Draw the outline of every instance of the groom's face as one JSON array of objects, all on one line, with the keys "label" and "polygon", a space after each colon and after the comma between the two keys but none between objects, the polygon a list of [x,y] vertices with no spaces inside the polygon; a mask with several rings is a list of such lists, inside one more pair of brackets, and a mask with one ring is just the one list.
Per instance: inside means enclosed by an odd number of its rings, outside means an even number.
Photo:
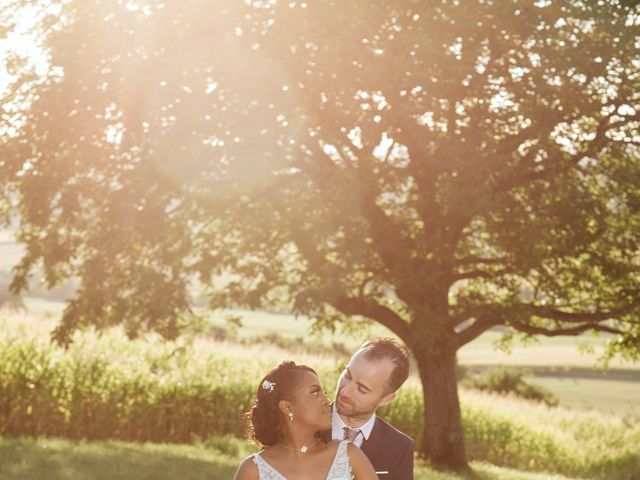
[{"label": "groom's face", "polygon": [[367,358],[366,353],[359,350],[352,358],[340,377],[337,388],[335,402],[336,410],[341,416],[350,418],[356,421],[366,421],[377,408],[387,404],[395,397],[395,393],[388,391],[387,382],[393,370],[394,366],[390,360],[384,359],[373,361]]}]

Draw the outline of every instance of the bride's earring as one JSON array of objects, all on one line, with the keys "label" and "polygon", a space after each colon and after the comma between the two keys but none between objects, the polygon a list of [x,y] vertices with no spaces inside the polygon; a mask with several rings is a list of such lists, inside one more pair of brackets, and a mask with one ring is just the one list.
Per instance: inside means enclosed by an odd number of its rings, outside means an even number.
[{"label": "bride's earring", "polygon": [[291,412],[289,412],[288,415],[290,421],[293,421],[294,417],[293,418],[293,413]]}]

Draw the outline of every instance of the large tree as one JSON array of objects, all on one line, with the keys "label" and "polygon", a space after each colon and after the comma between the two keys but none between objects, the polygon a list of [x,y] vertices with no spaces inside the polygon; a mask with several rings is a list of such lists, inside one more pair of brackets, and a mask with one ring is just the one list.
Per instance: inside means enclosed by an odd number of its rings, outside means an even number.
[{"label": "large tree", "polygon": [[14,289],[24,289],[33,270],[42,262],[49,287],[74,276],[81,282],[54,336],[67,343],[78,326],[125,323],[131,335],[150,327],[169,337],[179,334],[181,314],[189,310],[194,286],[209,297],[213,306],[278,304],[326,325],[360,316],[384,324],[408,345],[416,359],[424,393],[425,413],[422,451],[437,466],[466,466],[455,371],[457,349],[498,324],[511,336],[608,334],[608,355],[621,354],[636,359],[640,348],[640,58],[636,44],[640,14],[634,2],[620,1],[369,2],[214,2],[192,0],[179,3],[65,2],[48,37],[51,55],[48,77],[29,87],[30,106],[19,128],[1,140],[0,177],[5,200],[20,217],[19,237],[28,250],[16,270]]}]

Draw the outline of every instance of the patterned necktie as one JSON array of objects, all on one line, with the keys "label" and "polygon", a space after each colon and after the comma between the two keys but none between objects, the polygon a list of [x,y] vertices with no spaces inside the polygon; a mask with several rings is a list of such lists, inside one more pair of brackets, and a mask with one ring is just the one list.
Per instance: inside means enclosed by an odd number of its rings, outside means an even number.
[{"label": "patterned necktie", "polygon": [[361,432],[361,430],[357,429],[352,429],[348,427],[345,426],[343,429],[344,433],[344,440],[346,440],[350,442],[353,442],[358,436]]}]

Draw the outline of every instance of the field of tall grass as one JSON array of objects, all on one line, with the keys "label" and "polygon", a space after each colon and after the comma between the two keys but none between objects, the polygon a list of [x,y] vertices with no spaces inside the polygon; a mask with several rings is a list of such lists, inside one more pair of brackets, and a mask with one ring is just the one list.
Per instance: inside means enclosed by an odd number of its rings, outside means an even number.
[{"label": "field of tall grass", "polygon": [[[67,351],[49,344],[48,332],[52,324],[43,318],[22,319],[4,314],[0,318],[0,436],[63,437],[73,439],[113,439],[142,442],[195,443],[223,435],[242,436],[241,416],[250,406],[258,381],[265,371],[286,358],[309,364],[317,369],[330,396],[344,361],[342,357],[284,349],[279,347],[215,341],[201,336],[187,336],[174,342],[164,342],[152,336],[130,342],[116,329],[100,335],[91,332],[79,333]],[[624,417],[554,408],[515,399],[462,390],[461,394],[464,426],[469,458],[498,465],[533,471],[555,472],[578,477],[628,480],[640,478],[640,419],[632,416]],[[412,381],[401,390],[398,399],[379,413],[420,442],[423,405],[419,385]]]}]

